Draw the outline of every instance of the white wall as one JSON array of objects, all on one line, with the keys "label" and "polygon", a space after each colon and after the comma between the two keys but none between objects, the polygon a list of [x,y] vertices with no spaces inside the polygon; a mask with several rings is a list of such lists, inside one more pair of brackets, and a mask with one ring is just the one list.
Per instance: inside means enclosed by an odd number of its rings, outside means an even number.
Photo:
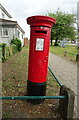
[{"label": "white wall", "polygon": [[[21,40],[22,46],[24,45],[24,40],[25,39],[22,39],[22,35],[23,33],[17,28],[8,28],[8,35],[6,36],[2,35],[1,37],[0,35],[0,41],[1,43],[5,43],[9,46],[11,42],[11,41],[13,38],[13,37],[17,38],[16,37],[20,40]],[[20,33],[18,38],[18,30]],[[2,27],[2,29],[3,29],[3,28]],[[24,38],[24,35],[23,37]]]},{"label": "white wall", "polygon": [[[11,41],[13,38],[14,35],[16,39],[16,36],[19,40],[20,39],[23,47],[24,43],[24,40],[22,38],[22,34],[24,34],[17,28],[8,28],[8,36],[0,36],[0,41],[1,43],[5,43],[9,46]],[[0,8],[0,18],[10,20],[13,18],[9,18]],[[18,32],[19,30],[20,34],[19,38],[18,37]],[[2,18],[2,12],[4,14],[4,18]],[[23,37],[24,39],[24,35]]]},{"label": "white wall", "polygon": [[3,37],[0,37],[0,43],[6,43],[8,47],[9,45],[10,47],[10,41],[9,37],[5,37],[7,36]]},{"label": "white wall", "polygon": [[16,28],[8,28],[9,32],[9,37],[12,41],[13,37],[14,35],[16,38],[16,34],[15,31],[16,33]]},{"label": "white wall", "polygon": [[[2,43],[6,43],[8,47],[10,45],[11,41],[12,40],[14,35],[15,35],[16,30],[16,28],[8,28],[8,35],[6,36],[2,35],[1,37],[0,35],[0,42]],[[15,36],[15,37],[16,37],[17,36]]]},{"label": "white wall", "polygon": [[16,37],[19,39],[21,40],[22,46],[24,45],[24,34],[22,39],[22,34],[23,34],[17,27],[17,34],[18,35],[18,31],[19,31],[19,35],[20,33],[19,38],[18,37],[18,36]]}]

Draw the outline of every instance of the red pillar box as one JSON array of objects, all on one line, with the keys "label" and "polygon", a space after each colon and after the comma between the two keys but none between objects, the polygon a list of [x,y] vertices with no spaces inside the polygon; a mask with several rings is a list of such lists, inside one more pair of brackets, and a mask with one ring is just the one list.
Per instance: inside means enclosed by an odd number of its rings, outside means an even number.
[{"label": "red pillar box", "polygon": [[33,17],[28,17],[27,20],[27,24],[31,25],[30,26],[30,42],[29,59],[29,64],[28,73],[27,90],[27,95],[30,96],[44,96],[46,92],[46,85],[47,77],[48,61],[49,49],[50,39],[50,35],[52,26],[56,23],[56,20],[53,18],[46,16],[31,16]]}]

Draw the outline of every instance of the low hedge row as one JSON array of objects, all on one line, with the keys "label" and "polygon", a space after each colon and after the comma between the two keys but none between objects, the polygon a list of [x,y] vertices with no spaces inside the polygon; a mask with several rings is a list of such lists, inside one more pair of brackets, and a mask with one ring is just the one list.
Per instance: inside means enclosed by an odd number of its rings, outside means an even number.
[{"label": "low hedge row", "polygon": [[[0,45],[0,56],[2,60],[3,63],[6,59],[10,58],[8,57],[18,52],[17,46],[15,44],[11,44],[11,46],[6,46],[6,44],[2,43]],[[21,50],[20,49],[20,51],[21,51]]]},{"label": "low hedge row", "polygon": [[[12,46],[16,49],[15,50],[20,52],[22,48],[22,46],[21,42],[18,38],[14,38],[16,39],[11,40],[11,45],[14,45]],[[16,48],[15,46],[16,44]]]}]

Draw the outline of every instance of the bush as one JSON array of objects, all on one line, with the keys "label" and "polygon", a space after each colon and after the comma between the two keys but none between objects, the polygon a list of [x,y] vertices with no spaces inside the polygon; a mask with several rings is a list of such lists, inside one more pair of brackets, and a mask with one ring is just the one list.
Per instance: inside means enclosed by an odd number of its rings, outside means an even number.
[{"label": "bush", "polygon": [[2,43],[0,43],[0,47],[2,47]]},{"label": "bush", "polygon": [[0,61],[2,58],[2,44],[0,42]]},{"label": "bush", "polygon": [[6,46],[6,55],[7,57],[11,55],[10,54],[9,48],[10,47]]},{"label": "bush", "polygon": [[2,61],[5,61],[6,57],[6,53],[5,55],[6,49],[6,44],[4,43],[0,43],[0,47],[2,47]]},{"label": "bush", "polygon": [[15,40],[14,38],[11,42],[11,44],[15,44],[17,47],[17,51],[19,51],[20,52],[22,48],[22,46],[21,42],[17,37]]},{"label": "bush", "polygon": [[0,56],[2,60],[3,63],[9,55],[9,47],[5,45],[7,44],[4,43],[0,43]]},{"label": "bush", "polygon": [[5,43],[2,43],[2,56],[5,57],[5,53],[6,45]]},{"label": "bush", "polygon": [[17,46],[14,44],[10,45],[12,46],[12,52],[14,55],[17,51]]}]

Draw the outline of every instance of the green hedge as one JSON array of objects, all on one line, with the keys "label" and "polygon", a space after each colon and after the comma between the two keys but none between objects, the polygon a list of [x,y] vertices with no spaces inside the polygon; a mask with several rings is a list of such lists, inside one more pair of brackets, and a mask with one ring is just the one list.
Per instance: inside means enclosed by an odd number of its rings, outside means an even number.
[{"label": "green hedge", "polygon": [[2,59],[2,44],[0,42],[0,62]]},{"label": "green hedge", "polygon": [[11,46],[8,47],[8,45],[7,47],[5,43],[0,43],[0,58],[1,56],[3,63],[5,60],[6,59],[11,55],[14,54],[19,51],[20,52],[22,48],[21,41],[20,40],[16,38],[17,39],[13,39],[11,42]]},{"label": "green hedge", "polygon": [[17,46],[14,44],[11,45],[12,49],[12,53],[15,54],[17,51]]},{"label": "green hedge", "polygon": [[10,51],[8,46],[6,46],[6,57],[10,56]]},{"label": "green hedge", "polygon": [[16,38],[11,41],[11,45],[15,44],[17,47],[17,51],[19,51],[20,52],[22,48],[22,46],[21,41],[17,38]]},{"label": "green hedge", "polygon": [[5,53],[6,45],[5,43],[2,43],[2,56],[5,57]]},{"label": "green hedge", "polygon": [[6,44],[4,43],[0,43],[0,48],[3,50],[0,50],[1,53],[2,51],[1,55],[2,53],[2,61],[5,61],[6,57],[6,52],[5,54],[6,50]]}]

